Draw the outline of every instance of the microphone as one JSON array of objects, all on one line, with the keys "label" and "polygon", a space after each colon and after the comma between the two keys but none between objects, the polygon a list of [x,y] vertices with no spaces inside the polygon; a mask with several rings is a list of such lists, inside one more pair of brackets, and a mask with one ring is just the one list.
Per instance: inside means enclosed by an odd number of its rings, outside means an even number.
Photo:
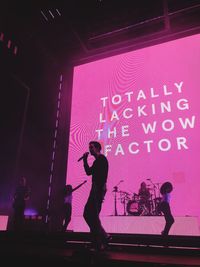
[{"label": "microphone", "polygon": [[89,152],[87,152],[81,157],[78,159],[78,162],[84,159],[86,153],[87,153],[88,156],[89,154]]}]

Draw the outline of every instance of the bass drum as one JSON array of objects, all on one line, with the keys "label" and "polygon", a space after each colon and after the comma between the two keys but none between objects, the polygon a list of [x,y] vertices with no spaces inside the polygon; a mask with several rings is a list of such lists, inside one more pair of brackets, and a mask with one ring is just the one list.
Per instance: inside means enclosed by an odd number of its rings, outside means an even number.
[{"label": "bass drum", "polygon": [[139,216],[141,213],[139,206],[139,203],[138,202],[134,200],[130,200],[129,202],[128,200],[127,207],[127,213],[130,215]]}]

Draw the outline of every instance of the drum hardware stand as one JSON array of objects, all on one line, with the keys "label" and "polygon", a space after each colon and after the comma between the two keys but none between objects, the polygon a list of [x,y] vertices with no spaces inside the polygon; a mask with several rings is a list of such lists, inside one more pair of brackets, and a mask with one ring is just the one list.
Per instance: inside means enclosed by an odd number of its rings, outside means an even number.
[{"label": "drum hardware stand", "polygon": [[[160,215],[157,210],[159,202],[158,204],[157,201],[158,200],[160,199],[160,186],[159,188],[160,183],[153,183],[151,179],[147,179],[153,186],[153,191],[154,199],[152,201],[152,215]],[[157,198],[156,189],[158,190],[158,196]]]},{"label": "drum hardware stand", "polygon": [[155,200],[157,200],[155,204],[155,215],[159,216],[163,215],[162,214],[158,209],[160,203],[162,198],[161,199],[160,187],[160,183],[156,183],[158,192],[158,198]]},{"label": "drum hardware stand", "polygon": [[118,186],[121,182],[123,182],[123,180],[120,180],[118,184],[117,185],[113,187],[113,191],[111,192],[114,192],[114,216],[118,216],[117,207],[117,200]]},{"label": "drum hardware stand", "polygon": [[151,193],[150,198],[150,202],[149,200],[150,204],[149,206],[150,206],[149,214],[150,216],[154,215],[154,201]]},{"label": "drum hardware stand", "polygon": [[120,195],[121,202],[123,205],[124,210],[124,214],[122,215],[126,216],[127,215],[126,211],[126,207],[127,205],[126,201],[129,200],[129,197],[128,197],[130,194],[126,192],[122,191],[119,191]]},{"label": "drum hardware stand", "polygon": [[156,198],[156,190],[155,189],[157,188],[155,184],[154,184],[150,178],[146,180],[149,180],[147,181],[151,181],[150,182],[153,186],[154,198]]},{"label": "drum hardware stand", "polygon": [[151,210],[152,215],[155,215],[156,209],[155,203],[156,205],[155,201],[156,197],[156,186],[152,181],[150,178],[146,180],[149,180],[147,181],[151,181],[150,182],[153,186],[152,191],[153,189],[153,196],[154,202],[152,199],[152,212]]},{"label": "drum hardware stand", "polygon": [[160,192],[160,183],[156,183],[158,191],[158,198],[160,198],[161,197]]}]

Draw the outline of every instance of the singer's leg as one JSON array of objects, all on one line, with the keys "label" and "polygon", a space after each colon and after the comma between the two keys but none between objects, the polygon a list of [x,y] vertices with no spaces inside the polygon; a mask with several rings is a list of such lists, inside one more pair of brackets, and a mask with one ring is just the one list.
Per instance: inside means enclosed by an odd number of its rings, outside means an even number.
[{"label": "singer's leg", "polygon": [[94,247],[95,242],[96,244],[95,233],[96,232],[95,227],[97,225],[95,225],[93,217],[94,217],[94,208],[95,202],[94,204],[94,199],[91,193],[90,193],[89,197],[85,206],[83,216],[90,229],[91,238],[91,242]]},{"label": "singer's leg", "polygon": [[95,192],[92,192],[89,197],[84,209],[84,215],[83,213],[84,218],[88,225],[90,229],[91,236],[91,240],[93,247],[97,248],[98,250],[101,245],[101,240],[104,233],[105,232],[102,226],[99,218],[99,214],[101,209],[101,203],[99,200],[98,196],[93,193]]},{"label": "singer's leg", "polygon": [[110,235],[108,235],[103,227],[99,215],[100,217],[100,214],[103,202],[106,192],[106,190],[104,190],[97,193],[96,194],[96,207],[97,211],[96,216],[96,225],[97,227],[96,232],[98,248],[101,249],[108,245],[108,242],[110,239],[111,238]]}]

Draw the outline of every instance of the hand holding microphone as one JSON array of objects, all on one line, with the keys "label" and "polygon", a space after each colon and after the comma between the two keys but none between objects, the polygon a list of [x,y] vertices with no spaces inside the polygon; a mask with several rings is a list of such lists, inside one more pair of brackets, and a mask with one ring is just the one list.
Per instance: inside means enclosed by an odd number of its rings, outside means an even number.
[{"label": "hand holding microphone", "polygon": [[87,158],[89,154],[89,152],[85,152],[82,157],[81,156],[78,160],[78,162],[84,159],[88,159]]}]

